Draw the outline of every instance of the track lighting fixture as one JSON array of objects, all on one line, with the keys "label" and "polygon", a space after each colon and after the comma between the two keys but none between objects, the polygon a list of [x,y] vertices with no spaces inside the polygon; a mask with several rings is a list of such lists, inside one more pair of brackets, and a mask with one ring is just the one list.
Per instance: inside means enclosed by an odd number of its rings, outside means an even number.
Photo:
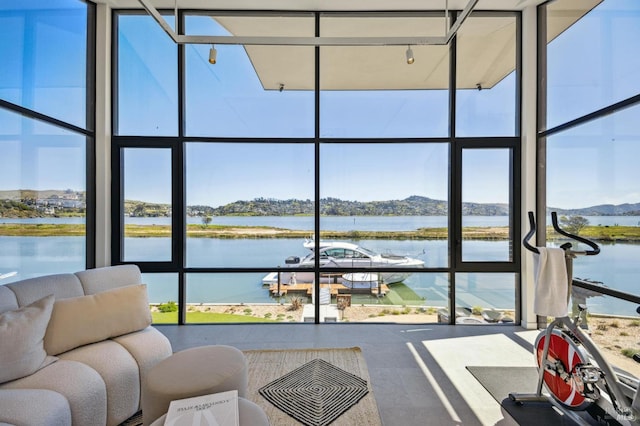
[{"label": "track lighting fixture", "polygon": [[409,45],[406,51],[406,58],[407,64],[413,64],[415,60],[414,55],[413,57],[413,52],[410,46]]},{"label": "track lighting fixture", "polygon": [[210,49],[209,56],[209,63],[212,64],[216,64],[217,56],[217,50],[216,50],[214,45],[212,45]]}]

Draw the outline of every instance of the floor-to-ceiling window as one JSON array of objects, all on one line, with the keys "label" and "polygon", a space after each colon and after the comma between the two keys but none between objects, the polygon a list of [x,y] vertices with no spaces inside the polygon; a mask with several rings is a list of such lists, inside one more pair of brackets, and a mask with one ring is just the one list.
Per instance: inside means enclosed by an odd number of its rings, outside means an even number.
[{"label": "floor-to-ceiling window", "polygon": [[[518,321],[519,254],[517,221],[519,141],[518,71],[519,21],[516,13],[477,13],[468,18],[452,44],[419,46],[174,44],[151,17],[139,12],[119,11],[115,16],[116,101],[113,145],[114,207],[113,262],[137,262],[142,268],[157,322],[337,321],[388,320],[404,315],[414,322],[479,322]],[[254,37],[431,37],[441,35],[446,25],[442,13],[244,13],[202,12],[179,14],[177,32],[188,35]]]},{"label": "floor-to-ceiling window", "polygon": [[94,94],[92,90],[94,7],[89,3],[75,0],[3,2],[0,6],[0,104],[0,284],[44,274],[77,271],[94,265],[93,216],[92,187]]},{"label": "floor-to-ceiling window", "polygon": [[[520,43],[519,16],[514,14],[495,15],[478,13],[471,16],[460,29],[455,43],[456,51],[454,138],[455,166],[459,169],[453,174],[455,191],[454,223],[455,273],[454,300],[459,322],[466,323],[519,321],[519,298],[516,292],[520,281],[518,271],[520,248],[518,243],[519,227],[515,218],[519,217],[519,193],[515,187],[520,180],[519,167],[520,162],[519,113],[518,51]],[[482,317],[466,316],[470,307],[474,314],[480,313]],[[491,31],[486,27],[490,21]]]},{"label": "floor-to-ceiling window", "polygon": [[[576,2],[558,0],[542,9],[548,42],[545,50],[547,81],[541,88],[546,104],[546,115],[541,116],[540,141],[546,148],[546,205],[548,213],[557,212],[560,227],[572,233],[596,241],[602,250],[597,256],[578,257],[574,261],[573,276],[606,289],[638,295],[637,277],[640,270],[638,263],[640,232],[640,177],[636,159],[640,146],[640,50],[637,41],[640,36],[640,4],[634,1],[620,0],[582,2],[576,9]],[[609,356],[618,356],[622,353],[630,354],[638,351],[637,332],[629,333],[621,327],[628,322],[638,325],[637,304],[574,286],[572,309],[576,309],[578,303],[586,304],[591,315],[584,321],[597,339],[607,336],[611,340],[603,347]],[[547,239],[549,245],[558,246],[568,241],[548,228]],[[582,18],[566,31],[558,35],[558,28],[564,20],[577,16]],[[615,364],[637,369],[632,361],[625,365],[615,358]],[[619,316],[614,320],[601,318],[602,314]],[[587,247],[574,241],[574,249],[581,250]]]}]

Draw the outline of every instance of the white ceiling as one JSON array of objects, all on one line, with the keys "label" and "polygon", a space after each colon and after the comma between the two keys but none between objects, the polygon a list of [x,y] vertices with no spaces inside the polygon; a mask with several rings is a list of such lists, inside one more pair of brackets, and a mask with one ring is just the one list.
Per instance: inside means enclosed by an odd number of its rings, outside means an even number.
[{"label": "white ceiling", "polygon": [[[445,36],[447,26],[442,12],[446,6],[451,10],[463,10],[470,0],[149,0],[156,9],[174,9],[177,5],[177,9],[296,11],[438,11],[432,18],[421,15],[399,17],[328,15],[321,20],[321,34],[325,37],[407,37]],[[416,63],[408,65],[405,58],[406,46],[326,46],[321,48],[321,90],[374,90],[443,89],[449,87],[449,61],[448,46],[421,45],[412,47]],[[457,33],[458,59],[457,87],[461,89],[490,89],[513,71],[516,63],[516,19],[508,16],[487,16],[479,18],[468,17]],[[314,49],[309,46],[285,46],[245,45],[244,48],[265,90],[279,90],[283,85],[286,90],[313,90],[315,84]],[[276,14],[263,17],[219,13],[211,16],[232,35],[262,37],[276,36],[313,38],[315,25],[312,17],[294,17]],[[563,13],[550,19],[549,36],[551,40],[602,0],[566,0],[562,2]],[[479,0],[473,11],[517,11],[542,4],[545,0]],[[140,0],[95,0],[118,8],[142,8]],[[225,60],[219,54],[218,61]]]},{"label": "white ceiling", "polygon": [[[429,45],[411,46],[415,62],[407,65],[405,54],[407,46],[325,46],[320,49],[321,90],[378,90],[443,89],[449,87],[449,47],[445,45]],[[488,90],[514,70],[516,61],[516,19],[512,17],[468,18],[458,33],[459,68],[465,72],[458,73],[457,87],[474,89],[479,85]],[[282,85],[288,90],[314,90],[314,48],[301,46],[245,46],[246,51],[265,90],[277,90]],[[326,37],[345,37],[374,36],[379,37],[444,35],[444,22],[442,18],[412,17],[393,18],[387,17],[341,17],[328,17],[321,21],[321,33]],[[214,17],[233,35],[283,35],[295,37],[313,36],[314,26],[313,19],[297,19],[307,24],[295,23],[296,19],[275,18],[261,20],[224,16]]]}]

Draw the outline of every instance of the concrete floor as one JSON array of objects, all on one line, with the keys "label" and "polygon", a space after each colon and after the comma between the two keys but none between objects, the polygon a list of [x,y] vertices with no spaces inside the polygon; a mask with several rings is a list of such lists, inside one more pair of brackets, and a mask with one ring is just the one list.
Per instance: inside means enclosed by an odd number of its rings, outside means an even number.
[{"label": "concrete floor", "polygon": [[253,349],[320,348],[357,346],[361,348],[367,363],[373,389],[383,424],[392,426],[459,425],[496,425],[507,426],[517,424],[511,417],[467,370],[465,366],[534,366],[532,347],[537,332],[513,326],[444,325],[436,324],[297,324],[170,325],[155,326],[169,338],[175,351],[195,346],[211,344],[225,344],[234,346],[242,350]]}]

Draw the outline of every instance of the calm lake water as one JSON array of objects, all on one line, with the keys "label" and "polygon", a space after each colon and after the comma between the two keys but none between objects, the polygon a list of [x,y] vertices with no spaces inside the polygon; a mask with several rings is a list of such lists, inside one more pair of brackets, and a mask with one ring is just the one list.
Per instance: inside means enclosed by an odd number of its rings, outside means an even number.
[{"label": "calm lake water", "polygon": [[[0,237],[0,274],[12,271],[19,272],[15,276],[2,280],[2,284],[39,275],[82,270],[84,266],[84,239],[77,237]],[[269,269],[284,265],[284,258],[293,255],[303,257],[307,252],[299,239],[249,239],[235,240],[200,238],[190,238],[187,242],[187,267],[255,267]],[[640,268],[640,245],[626,244],[603,245],[599,256],[579,257],[574,264],[574,276],[600,282],[609,287],[635,294],[640,292],[637,279]],[[187,300],[192,303],[268,303],[274,301],[260,282],[265,273],[241,274],[187,274]],[[456,276],[457,305],[508,308],[515,305],[514,274],[473,274],[461,273]],[[333,217],[321,219],[322,228],[334,230],[410,230],[422,227],[446,227],[446,217]],[[448,260],[448,243],[444,241],[409,241],[364,240],[355,242],[374,251],[401,254],[423,259],[427,267],[446,267]],[[448,279],[446,274],[429,272],[413,275],[404,282],[422,299],[415,302],[432,306],[447,306]],[[127,238],[125,242],[125,255],[127,260],[166,260],[170,249],[170,240],[166,238]],[[291,229],[306,230],[313,229],[313,217],[214,217],[213,224],[274,226]],[[464,241],[463,256],[468,260],[506,260],[510,249],[506,241]],[[149,285],[150,300],[154,303],[177,299],[177,274],[147,274],[144,278]],[[591,297],[586,301],[592,313],[609,313],[635,316],[635,306],[606,297]],[[640,217],[597,217],[589,219],[591,224],[637,226]],[[507,217],[469,217],[464,219],[467,226],[506,226]],[[127,223],[168,223],[169,218],[129,218]],[[59,223],[83,223],[76,218],[55,220]],[[43,222],[29,219],[18,220],[0,219],[0,222]],[[190,223],[202,223],[198,218],[191,218]],[[377,303],[375,298],[361,303]]]}]

